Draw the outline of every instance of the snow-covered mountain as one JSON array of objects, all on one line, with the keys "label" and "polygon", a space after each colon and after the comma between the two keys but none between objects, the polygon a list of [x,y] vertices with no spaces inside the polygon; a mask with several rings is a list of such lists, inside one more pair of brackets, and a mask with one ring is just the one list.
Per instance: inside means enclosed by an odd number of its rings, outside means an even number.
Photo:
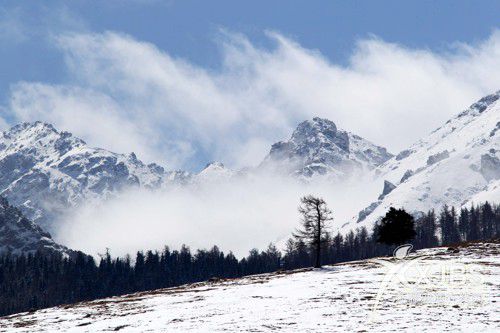
[{"label": "snow-covered mountain", "polygon": [[345,178],[357,173],[363,173],[376,167],[392,157],[385,148],[375,145],[359,136],[340,129],[330,120],[316,117],[311,120],[305,121],[299,124],[288,141],[282,141],[272,145],[270,152],[260,166],[265,169],[277,170],[281,173],[286,172],[292,175],[306,178],[321,175],[336,179]]},{"label": "snow-covered mountain", "polygon": [[209,182],[210,183],[229,180],[238,173],[232,170],[225,167],[223,163],[219,162],[211,162],[206,165],[205,168],[195,175],[191,175],[191,181],[198,183],[205,183]]},{"label": "snow-covered mountain", "polygon": [[[243,278],[193,284],[62,306],[1,317],[2,332],[243,332],[406,332],[410,331],[427,332],[498,332],[498,319],[500,315],[500,269],[498,253],[500,245],[492,243],[470,245],[457,251],[449,251],[445,248],[422,250],[410,255],[413,265],[398,266],[393,260],[387,268],[369,260],[345,263],[314,270],[310,269],[258,275]],[[467,271],[446,282],[441,275],[442,268],[452,269],[450,274],[458,274],[466,264]],[[464,284],[475,286],[463,291]],[[404,280],[397,274],[404,270]],[[409,282],[413,282],[413,288],[408,288]]]},{"label": "snow-covered mountain", "polygon": [[33,253],[37,251],[46,252],[58,252],[70,255],[71,250],[54,242],[50,234],[44,231],[37,225],[22,215],[20,210],[10,205],[5,198],[0,197],[0,254],[8,252],[14,255]]},{"label": "snow-covered mountain", "polygon": [[500,91],[483,98],[424,138],[377,168],[374,172],[377,179],[385,184],[383,192],[378,199],[363,211],[350,223],[345,226],[345,230],[363,225],[370,226],[392,206],[403,207],[412,212],[424,212],[432,208],[439,209],[444,204],[457,206],[468,205],[472,202],[500,201]]},{"label": "snow-covered mountain", "polygon": [[103,149],[89,147],[85,142],[69,133],[56,130],[52,125],[40,122],[18,124],[0,135],[0,194],[6,197],[15,206],[19,207],[26,216],[47,230],[51,231],[51,221],[62,212],[77,205],[84,199],[105,198],[128,186],[141,186],[149,188],[159,187],[164,182],[184,177],[185,173],[167,172],[160,166],[155,164],[146,165],[137,158],[134,153],[127,155],[114,153]]},{"label": "snow-covered mountain", "polygon": [[[40,122],[18,124],[0,135],[0,194],[4,196],[15,206],[21,209],[25,215],[46,230],[53,231],[53,221],[69,209],[73,209],[85,200],[102,200],[114,195],[124,188],[138,186],[153,189],[157,189],[172,183],[180,185],[228,181],[233,178],[253,171],[232,171],[219,162],[209,163],[201,172],[194,174],[184,171],[168,171],[156,164],[146,164],[139,160],[133,153],[126,155],[88,146],[84,141],[67,132],[59,131],[49,124]],[[274,144],[269,155],[258,170],[279,167],[280,173],[285,164],[290,175],[301,177],[310,177],[314,175],[328,175],[335,179],[358,172],[372,169],[392,156],[384,148],[378,147],[356,135],[338,129],[334,123],[325,119],[316,118],[299,124],[289,141]]]},{"label": "snow-covered mountain", "polygon": [[300,123],[288,141],[275,143],[266,157],[258,168],[232,171],[219,162],[209,163],[201,172],[194,174],[183,171],[168,171],[156,164],[144,164],[133,154],[118,154],[102,149],[89,147],[84,141],[66,132],[60,132],[51,125],[40,122],[24,123],[15,126],[0,135],[0,193],[23,212],[25,216],[50,232],[53,226],[52,222],[66,211],[74,208],[86,200],[102,200],[113,196],[128,187],[140,187],[156,189],[175,184],[179,186],[227,181],[243,176],[258,177],[261,172],[276,171],[281,175],[288,175],[302,181],[317,177],[332,182],[370,173],[383,188],[383,193],[349,223],[343,226],[344,231],[364,225],[369,226],[391,206],[403,206],[412,212],[425,211],[431,208],[438,208],[444,204],[459,206],[472,201],[500,201],[500,108],[498,100],[500,92],[482,99],[429,135],[409,148],[393,156],[384,148],[377,146],[354,134],[340,129],[330,120],[317,118]]}]

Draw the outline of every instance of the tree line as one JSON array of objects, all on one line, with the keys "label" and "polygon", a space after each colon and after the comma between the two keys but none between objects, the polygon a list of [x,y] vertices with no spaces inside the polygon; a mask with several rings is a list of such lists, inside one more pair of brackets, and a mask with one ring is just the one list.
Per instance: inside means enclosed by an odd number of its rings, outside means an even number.
[{"label": "tree line", "polygon": [[[395,245],[380,242],[383,223],[376,225],[371,233],[364,227],[351,231],[345,235],[340,234],[332,235],[327,226],[331,213],[322,199],[311,197],[301,203],[302,226],[287,243],[283,253],[272,244],[263,252],[253,248],[246,257],[239,260],[230,252],[225,254],[216,245],[208,250],[197,250],[193,252],[186,245],[175,251],[167,247],[160,251],[137,252],[134,261],[128,256],[124,258],[112,258],[108,251],[97,261],[92,257],[79,252],[71,259],[58,254],[46,254],[38,253],[22,256],[0,255],[0,315],[2,315],[111,296],[175,286],[214,279],[235,278],[248,275],[351,261],[390,254]],[[450,245],[463,241],[485,240],[500,237],[500,206],[486,203],[458,211],[445,205],[439,213],[432,210],[416,218],[412,226],[413,244],[416,249],[445,245]]]}]

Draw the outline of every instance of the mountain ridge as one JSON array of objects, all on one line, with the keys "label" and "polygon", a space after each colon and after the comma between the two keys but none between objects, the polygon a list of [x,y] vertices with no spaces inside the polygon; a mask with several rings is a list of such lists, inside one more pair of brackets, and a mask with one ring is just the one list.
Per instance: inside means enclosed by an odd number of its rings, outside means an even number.
[{"label": "mountain ridge", "polygon": [[89,147],[85,142],[68,132],[58,131],[50,124],[38,122],[17,124],[0,135],[0,194],[8,198],[11,203],[19,208],[31,219],[50,231],[50,221],[66,209],[78,205],[83,198],[107,197],[128,186],[142,186],[150,188],[159,187],[164,178],[174,175],[166,173],[162,167],[156,164],[143,164],[133,152],[127,155],[114,153],[100,148]]},{"label": "mountain ridge", "polygon": [[500,155],[500,90],[480,99],[428,135],[383,164],[373,171],[374,177],[392,185],[391,191],[382,195],[363,210],[348,224],[343,226],[343,230],[361,226],[371,226],[391,206],[399,206],[415,213],[420,213],[432,209],[438,209],[445,204],[459,207],[470,205],[475,198],[485,201],[499,201]]}]

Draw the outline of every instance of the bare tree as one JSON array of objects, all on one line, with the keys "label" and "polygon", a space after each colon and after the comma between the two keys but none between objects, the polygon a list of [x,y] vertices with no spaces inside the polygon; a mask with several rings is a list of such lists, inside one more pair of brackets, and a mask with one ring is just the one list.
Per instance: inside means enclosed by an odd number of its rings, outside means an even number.
[{"label": "bare tree", "polygon": [[301,222],[303,227],[294,233],[294,237],[302,240],[312,247],[315,252],[315,268],[321,268],[321,247],[328,237],[328,228],[327,223],[332,220],[332,211],[327,206],[326,202],[321,198],[309,195],[301,198],[301,204],[298,209],[299,213],[302,215]]}]

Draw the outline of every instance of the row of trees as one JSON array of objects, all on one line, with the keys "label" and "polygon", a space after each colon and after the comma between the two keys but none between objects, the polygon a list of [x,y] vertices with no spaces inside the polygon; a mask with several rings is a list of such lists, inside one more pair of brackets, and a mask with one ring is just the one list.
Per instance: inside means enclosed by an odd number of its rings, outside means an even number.
[{"label": "row of trees", "polygon": [[112,258],[108,251],[97,263],[92,256],[78,252],[73,259],[65,258],[57,254],[50,255],[39,253],[22,256],[3,255],[0,259],[0,316],[18,312],[116,295],[175,286],[217,278],[232,278],[279,270],[281,263],[281,253],[271,244],[266,251],[251,250],[247,257],[239,260],[231,253],[224,254],[216,245],[209,250],[198,250],[193,254],[188,246],[184,246],[179,250],[171,250],[166,246],[162,252],[150,251],[138,252],[133,263],[130,257],[122,258]]},{"label": "row of trees", "polygon": [[310,196],[302,198],[299,210],[302,216],[301,228],[288,240],[283,261],[284,267],[288,269],[310,266],[321,267],[321,265],[362,259],[391,254],[395,246],[408,242],[412,243],[415,249],[452,245],[462,242],[491,239],[500,237],[500,205],[492,205],[488,202],[477,206],[472,205],[470,209],[463,207],[457,215],[455,208],[445,205],[439,214],[432,210],[415,218],[402,209],[390,208],[385,216],[373,229],[371,233],[364,227],[352,230],[346,235],[339,234],[332,236],[328,231],[328,223],[331,219],[331,212],[323,199]]},{"label": "row of trees", "polygon": [[[363,227],[344,236],[340,234],[333,236],[328,232],[327,223],[332,214],[320,198],[303,199],[300,211],[303,217],[302,228],[288,242],[283,254],[272,244],[265,251],[251,250],[247,257],[239,260],[231,253],[224,253],[215,246],[209,250],[198,250],[194,252],[184,245],[180,250],[172,250],[166,247],[160,252],[138,252],[133,262],[130,257],[112,258],[108,251],[97,263],[91,256],[80,253],[71,259],[56,255],[37,254],[15,257],[7,254],[0,257],[0,315],[122,294],[174,286],[217,278],[232,278],[261,273],[355,260],[388,254],[392,252],[392,246],[380,242],[381,226],[375,228],[373,234]],[[454,209],[445,206],[437,217],[433,210],[415,220],[414,238],[412,242],[416,248],[420,248],[451,244],[456,242],[499,237],[500,208],[487,203],[456,213]],[[318,226],[318,215],[322,222]]]}]

